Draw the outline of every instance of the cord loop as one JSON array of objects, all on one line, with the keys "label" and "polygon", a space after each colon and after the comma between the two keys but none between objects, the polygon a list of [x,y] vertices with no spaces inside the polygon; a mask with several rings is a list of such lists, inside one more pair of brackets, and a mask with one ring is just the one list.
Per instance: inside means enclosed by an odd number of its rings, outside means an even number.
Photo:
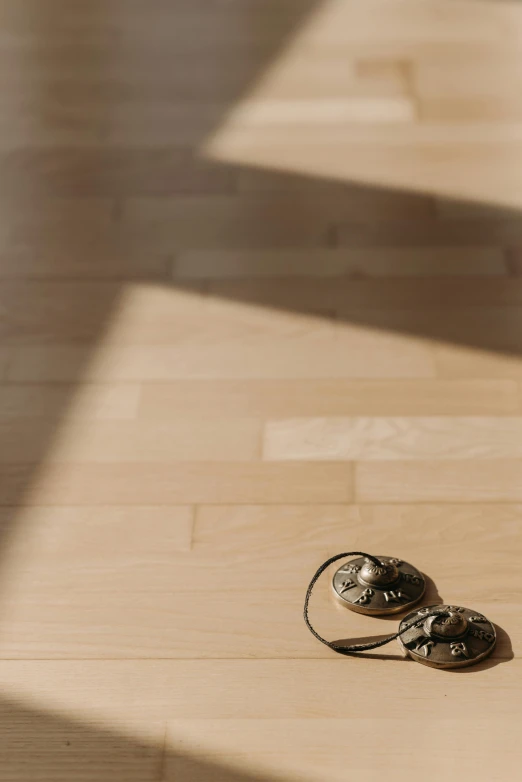
[{"label": "cord loop", "polygon": [[345,646],[338,645],[324,638],[315,630],[310,621],[309,616],[309,602],[314,587],[317,581],[324,571],[332,564],[340,559],[348,557],[363,557],[370,560],[379,567],[382,563],[375,557],[363,552],[344,552],[331,557],[320,566],[312,578],[308,587],[306,594],[303,614],[306,625],[315,638],[334,651],[343,655],[349,655],[374,649],[385,645],[398,638],[412,628],[423,623],[427,617],[437,615],[449,615],[448,610],[443,608],[435,609],[426,614],[407,625],[400,631],[378,641],[361,644],[356,644]]}]

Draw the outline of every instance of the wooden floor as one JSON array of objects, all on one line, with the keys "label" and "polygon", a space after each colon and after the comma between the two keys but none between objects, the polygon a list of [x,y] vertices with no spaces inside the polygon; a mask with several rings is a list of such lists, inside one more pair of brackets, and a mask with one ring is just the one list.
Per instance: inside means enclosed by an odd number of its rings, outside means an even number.
[{"label": "wooden floor", "polygon": [[[522,689],[522,5],[512,0],[0,0],[0,782],[329,782],[353,780],[492,782],[519,778]],[[464,672],[442,672],[404,660],[395,642],[366,658],[340,658],[315,641],[301,620],[305,588],[316,567],[328,556],[353,548],[407,559],[430,577],[426,602],[461,604],[485,613],[497,626],[498,644],[492,659]],[[396,630],[398,620],[367,618],[333,605],[326,576],[313,595],[312,617],[330,639],[379,637]]]}]

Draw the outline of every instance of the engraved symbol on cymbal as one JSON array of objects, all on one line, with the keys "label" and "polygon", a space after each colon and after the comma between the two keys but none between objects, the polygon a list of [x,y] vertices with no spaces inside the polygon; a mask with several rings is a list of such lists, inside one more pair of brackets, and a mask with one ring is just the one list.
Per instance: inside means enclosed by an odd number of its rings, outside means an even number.
[{"label": "engraved symbol on cymbal", "polygon": [[339,572],[353,573],[357,573],[361,570],[361,566],[356,564],[348,563],[348,564],[344,566],[339,569]]},{"label": "engraved symbol on cymbal", "polygon": [[414,646],[415,651],[422,651],[425,657],[430,656],[432,648],[436,645],[435,641],[424,636],[422,636],[417,640],[415,648]]},{"label": "engraved symbol on cymbal", "polygon": [[478,639],[487,641],[489,643],[493,642],[494,638],[494,635],[485,631],[481,629],[470,628],[469,633]]},{"label": "engraved symbol on cymbal", "polygon": [[450,648],[452,656],[461,656],[469,660],[469,653],[465,643],[463,642],[459,642],[457,643],[455,642],[450,644]]},{"label": "engraved symbol on cymbal", "polygon": [[371,600],[374,594],[373,590],[367,587],[358,599],[354,601],[354,603],[364,605],[368,604]]},{"label": "engraved symbol on cymbal", "polygon": [[356,587],[356,582],[351,579],[345,579],[340,583],[339,588],[339,593],[342,594],[347,591],[355,587]]},{"label": "engraved symbol on cymbal", "polygon": [[405,581],[414,585],[418,585],[421,583],[421,579],[417,576],[413,574],[407,573],[401,573],[401,578]]},{"label": "engraved symbol on cymbal", "polygon": [[400,589],[396,589],[388,592],[384,592],[384,597],[387,602],[399,603],[404,602],[409,602],[412,598]]}]

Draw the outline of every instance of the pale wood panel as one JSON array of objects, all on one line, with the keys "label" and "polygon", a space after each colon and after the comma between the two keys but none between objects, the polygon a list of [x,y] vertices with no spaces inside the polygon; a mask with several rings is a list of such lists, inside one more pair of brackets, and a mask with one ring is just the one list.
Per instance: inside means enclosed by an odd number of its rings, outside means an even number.
[{"label": "pale wood panel", "polygon": [[[276,99],[263,99],[262,87],[253,99],[247,99],[232,110],[229,116],[231,123],[268,127],[281,126],[298,128],[303,123],[309,126],[320,125],[338,124],[411,123],[417,118],[416,106],[412,97],[403,95],[374,97],[367,95],[324,99],[324,97],[286,100],[283,105]],[[272,84],[266,87],[271,94],[275,91]]]},{"label": "pale wood panel", "polygon": [[[480,594],[481,601],[493,598],[485,584],[499,566],[504,568],[510,579],[521,578],[517,568],[517,557],[509,558],[508,551],[516,552],[521,544],[520,529],[522,518],[520,505],[475,503],[435,503],[430,504],[328,505],[241,506],[201,507],[197,509],[193,552],[207,567],[211,562],[214,567],[214,586],[221,590],[240,591],[244,573],[249,572],[261,590],[273,588],[283,592],[295,588],[297,582],[305,584],[322,561],[341,551],[362,549],[388,556],[398,556],[414,564],[435,581],[443,599],[450,600],[453,592],[463,593],[480,571],[480,578],[468,594]],[[375,622],[366,617],[341,611],[351,625],[360,620],[375,631]],[[489,557],[495,566],[487,575],[475,567],[475,562],[485,562]],[[327,576],[318,588],[316,600],[328,592]],[[506,603],[518,600],[515,592],[500,592]],[[472,556],[465,555],[473,541],[477,542]],[[329,621],[326,611],[321,621]],[[497,590],[504,588],[497,582]]]},{"label": "pale wood panel", "polygon": [[[198,251],[181,253],[174,262],[174,279],[212,279],[242,277],[250,278],[288,276],[309,277],[338,276],[347,275],[351,277],[403,277],[479,275],[494,276],[507,274],[502,250],[493,248],[434,248],[428,247],[399,249],[390,248],[365,249],[270,250],[254,252],[240,251]],[[375,210],[373,206],[364,205],[365,214],[375,216]]]},{"label": "pale wood panel", "polygon": [[412,62],[408,57],[392,59],[382,55],[373,57],[357,56],[354,69],[358,83],[366,88],[371,87],[393,91],[398,90],[411,93],[412,69]]},{"label": "pale wood panel", "polygon": [[285,100],[285,109],[292,101],[299,100],[322,99],[318,112],[323,115],[324,99],[362,97],[376,98],[405,96],[411,98],[410,75],[406,62],[403,67],[392,64],[386,68],[379,62],[359,62],[351,48],[332,47],[330,53],[322,46],[321,58],[311,58],[303,46],[300,50],[299,45],[288,55],[284,53],[276,68],[256,86],[253,92],[257,104],[259,98],[270,100]]},{"label": "pale wood panel", "polygon": [[522,101],[518,95],[471,95],[463,98],[458,96],[442,97],[428,97],[423,100],[419,108],[419,118],[423,121],[432,122],[442,118],[446,121],[454,121],[468,122],[472,121],[495,122],[500,115],[507,121],[521,122],[522,118]]},{"label": "pale wood panel", "polygon": [[[362,40],[369,43],[382,41],[386,43],[414,41],[418,43],[443,42],[477,42],[490,42],[499,44],[506,39],[516,41],[522,25],[520,16],[513,7],[500,7],[464,2],[456,6],[450,3],[443,3],[444,13],[440,13],[439,6],[433,3],[421,8],[410,0],[396,7],[381,0],[372,0],[361,10],[358,5],[339,6],[335,4],[326,4],[315,24],[307,27],[302,42],[315,41],[330,45]],[[469,15],[473,11],[473,24],[469,24]],[[462,33],[462,26],[468,31],[464,37]],[[345,24],[349,25],[348,29],[344,29]]]},{"label": "pale wood panel", "polygon": [[1,419],[40,418],[60,419],[63,415],[66,419],[135,419],[141,402],[142,388],[140,384],[86,384],[79,387],[72,384],[20,385],[14,384],[0,385],[0,425],[6,423]]},{"label": "pale wood panel", "polygon": [[[44,558],[37,560],[41,553],[55,561],[47,565],[49,575],[59,576],[57,564],[61,561],[60,567],[71,576],[79,575],[82,570],[84,574],[93,577],[95,568],[107,576],[114,570],[124,571],[129,557],[137,568],[161,566],[170,567],[170,557],[176,552],[190,550],[192,543],[194,509],[190,506],[133,506],[81,507],[54,507],[36,506],[23,508],[20,512],[19,522],[23,532],[14,536],[9,546],[10,560],[7,566],[14,572],[45,572]],[[0,512],[2,526],[8,523],[13,510],[3,508]],[[107,546],[107,540],[119,541],[117,545]],[[150,535],[142,535],[145,529]],[[93,586],[98,577],[94,576]]]},{"label": "pale wood panel", "polygon": [[419,59],[415,61],[414,71],[416,91],[423,97],[440,96],[464,97],[478,95],[498,94],[500,90],[505,96],[514,97],[518,95],[522,86],[522,62],[518,52],[509,50],[505,52],[500,47],[491,49],[484,48],[478,57],[471,51],[465,63],[461,63],[461,67],[454,69],[454,62],[445,63]]},{"label": "pale wood panel", "polygon": [[522,103],[520,98],[522,79],[522,70],[520,57],[503,57],[498,51],[495,56],[479,60],[472,58],[458,68],[440,62],[436,63],[417,62],[415,69],[415,86],[419,101],[420,116],[427,121],[444,119],[469,121],[491,119],[496,122],[500,116],[505,120],[522,117]]},{"label": "pale wood panel", "polygon": [[[140,592],[158,595],[169,585],[174,592],[208,594],[210,585],[204,574],[209,574],[212,589],[232,600],[240,600],[242,588],[251,594],[273,590],[303,599],[295,584],[305,584],[322,559],[347,548],[364,548],[391,556],[399,555],[411,561],[434,579],[448,601],[447,589],[463,594],[479,563],[492,562],[491,575],[481,574],[473,591],[481,602],[492,600],[491,584],[495,577],[494,570],[503,563],[507,585],[497,584],[504,601],[516,608],[517,556],[507,557],[507,552],[519,552],[521,513],[518,505],[392,505],[366,506],[316,505],[298,505],[202,506],[198,508],[191,557],[175,555],[170,548],[171,563],[162,558],[153,570],[148,553],[137,552],[135,579]],[[13,571],[20,567],[28,574],[38,571],[40,587],[51,585],[55,579],[71,579],[76,569],[82,578],[78,583],[79,591],[97,593],[122,591],[127,578],[127,588],[134,588],[123,558],[138,544],[139,522],[145,525],[149,513],[152,532],[162,533],[163,527],[156,524],[160,515],[159,506],[115,508],[75,508],[77,523],[67,530],[64,520],[73,516],[73,508],[23,509],[21,523],[28,522],[30,535],[27,550],[23,549],[23,534],[13,545],[19,560]],[[103,539],[95,540],[105,511],[109,528],[123,534],[126,515],[136,533],[121,554],[112,547],[107,551]],[[344,623],[362,622],[359,629],[376,630],[372,620],[340,610]],[[184,511],[165,505],[165,530],[170,530],[167,545],[172,539],[173,523]],[[473,557],[462,560],[461,551],[470,535],[471,529],[477,542]],[[57,572],[52,558],[65,551],[72,564]],[[326,575],[313,600],[321,601],[329,592]],[[300,632],[306,630],[297,614],[292,623]],[[37,544],[42,546],[45,557],[37,563]],[[105,587],[97,578],[94,567],[99,564]],[[321,621],[328,622],[334,612],[326,609]],[[409,537],[397,552],[397,539],[406,537],[406,529]],[[160,550],[159,542],[151,540],[151,551]],[[322,647],[309,647],[308,652],[324,653]],[[10,510],[3,510],[3,518],[8,522]],[[493,513],[496,521],[494,530],[489,524]],[[83,540],[92,542],[82,551]],[[425,551],[418,553],[424,541]],[[494,611],[505,610],[499,604]]]},{"label": "pale wood panel", "polygon": [[[0,601],[3,635],[0,645],[0,659],[130,659],[181,658],[242,659],[261,658],[318,657],[320,653],[306,648],[300,617],[303,599],[302,590],[287,593],[281,600],[273,589],[261,595],[249,588],[239,596],[213,589],[211,572],[197,572],[208,584],[208,592],[169,594],[168,579],[163,578],[159,592],[148,591],[148,579],[138,571],[134,588],[121,578],[123,592],[109,591],[107,581],[100,572],[100,589],[94,591],[80,571],[79,576],[44,581],[37,596],[33,585],[42,577],[39,570],[32,575],[33,587],[28,587],[29,576],[19,576],[20,584]],[[322,630],[330,624],[332,638],[355,632],[349,622],[322,622]],[[59,601],[56,596],[60,587],[67,589],[68,599]],[[335,608],[328,603],[324,609],[335,613]],[[274,618],[274,600],[280,604]],[[372,627],[365,633],[372,635]],[[499,616],[506,617],[505,609]]]},{"label": "pale wood panel", "polygon": [[[208,339],[195,342],[187,335],[178,346],[112,346],[108,343],[92,357],[88,349],[74,346],[20,347],[13,350],[8,372],[9,380],[17,382],[70,382],[81,376],[88,381],[107,382],[189,379],[248,379],[277,378],[288,379],[307,378],[312,373],[315,378],[425,378],[434,376],[431,348],[409,339],[384,333],[376,334],[357,328],[345,332],[334,325],[321,325],[316,328],[297,329],[293,334],[280,336],[277,340],[268,335],[253,336],[248,342],[235,338],[215,341],[209,331]],[[371,352],[374,361],[369,365],[367,358]]]},{"label": "pale wood panel", "polygon": [[36,462],[48,442],[52,441],[47,454],[47,462],[76,463],[161,462],[165,463],[178,461],[251,461],[259,458],[261,451],[262,427],[261,422],[253,420],[231,419],[215,420],[192,420],[188,419],[165,423],[160,421],[110,421],[82,423],[71,422],[53,438],[55,422],[51,421],[38,422],[0,419],[0,463],[13,463]]},{"label": "pale wood panel", "polygon": [[[33,584],[29,586],[29,575],[22,573],[16,586],[11,588],[0,602],[3,633],[0,645],[0,659],[277,659],[299,658],[314,659],[328,658],[333,653],[320,645],[310,647],[302,617],[303,589],[287,589],[282,596],[274,589],[258,590],[237,588],[233,593],[212,589],[211,571],[198,570],[199,578],[207,581],[209,591],[168,593],[168,580],[164,578],[158,592],[138,588],[148,583],[144,570],[137,573],[135,587],[129,587],[121,577],[124,593],[111,590],[102,571],[98,591],[86,585],[87,578],[83,576],[44,580],[40,570],[32,575]],[[518,608],[515,595],[520,591],[520,576],[509,573],[504,579],[502,592],[512,597],[504,606],[478,593],[469,601],[469,587],[452,591],[449,596],[453,602],[483,613],[500,628],[494,659],[500,661],[512,659],[512,644],[519,648],[522,641],[522,631],[517,620]],[[312,615],[314,623],[324,637],[334,640],[379,640],[397,630],[390,621],[379,627],[369,620],[352,619],[354,613],[334,606],[327,593],[314,600]],[[401,651],[393,644],[382,652],[396,657]],[[60,601],[56,596],[61,588],[67,589],[68,599]],[[426,604],[439,604],[440,600],[433,591]],[[41,579],[39,594],[33,585]],[[274,603],[279,606],[274,615]]]},{"label": "pale wood panel", "polygon": [[447,461],[469,459],[522,458],[522,418],[492,418],[467,416],[447,418],[437,417],[379,418],[298,418],[267,422],[264,429],[263,456],[266,460],[359,460],[366,461],[443,459]]},{"label": "pale wood panel", "polygon": [[[507,188],[502,199],[500,188],[494,190],[488,199],[485,190],[496,161],[501,165],[503,175],[507,163],[506,145],[511,146],[514,157],[522,139],[522,125],[519,121],[458,123],[442,119],[436,123],[381,123],[373,124],[353,123],[303,124],[297,136],[293,125],[254,126],[232,122],[226,129],[227,133],[210,140],[207,151],[210,157],[244,165],[250,179],[253,171],[256,181],[264,170],[273,179],[280,169],[285,191],[298,176],[299,190],[313,177],[319,177],[319,187],[334,184],[360,187],[365,185],[398,192],[401,198],[403,192],[491,204],[500,208],[518,208],[520,203],[511,187],[516,178],[516,174],[504,182]],[[488,147],[493,159],[482,159],[483,166],[467,188],[463,182],[452,182],[447,178],[451,166],[455,171],[455,159],[459,157],[459,167],[468,172]],[[444,144],[448,158],[426,156],[426,144]],[[311,145],[321,147],[321,156],[310,155]],[[374,168],[369,164],[372,151],[378,165]],[[360,159],[343,157],[355,150]],[[401,171],[404,178],[400,178],[400,169],[409,159],[410,165]],[[411,164],[424,160],[422,170]],[[384,163],[386,167],[379,176],[377,166]],[[284,167],[281,161],[281,148],[285,153]],[[439,56],[446,56],[443,46],[439,51]],[[338,166],[337,172],[333,166],[336,158]],[[308,148],[308,165],[304,155]],[[468,155],[459,156],[467,150]]]},{"label": "pale wood panel", "polygon": [[24,504],[72,505],[119,505],[123,504],[154,505],[183,503],[322,502],[346,502],[352,499],[352,475],[349,465],[320,463],[314,464],[286,463],[284,468],[274,463],[178,462],[168,463],[52,464],[33,475],[32,465],[6,464],[0,474],[0,505],[12,505],[31,481],[29,490],[24,496]]},{"label": "pale wood panel", "polygon": [[425,461],[359,462],[356,468],[356,496],[361,501],[373,501],[406,502],[410,501],[471,502],[478,501],[489,502],[512,501],[519,502],[522,498],[522,460],[510,459],[497,460],[457,461]]},{"label": "pale wood panel", "polygon": [[[227,774],[246,774],[265,779],[296,781],[326,778],[343,782],[348,773],[377,778],[383,775],[392,782],[403,780],[406,766],[412,778],[421,777],[429,782],[440,779],[441,769],[454,778],[468,775],[481,782],[502,779],[497,758],[501,752],[505,769],[517,769],[519,761],[518,734],[516,726],[503,719],[491,724],[484,714],[468,720],[466,726],[452,715],[445,718],[424,718],[407,729],[412,746],[406,746],[402,739],[410,715],[407,707],[400,718],[391,723],[383,716],[360,719],[357,714],[338,719],[279,719],[231,720],[207,719],[185,720],[181,718],[168,723],[167,746],[173,753],[167,756],[165,780],[191,779],[195,782],[204,782],[204,773],[198,773],[198,764],[202,759],[217,767],[211,779],[222,782],[228,779]],[[442,759],[437,769],[426,764],[426,757],[433,751],[433,735],[444,748],[458,744],[460,751],[449,758]]]},{"label": "pale wood panel", "polygon": [[439,380],[435,379],[415,380],[370,381],[360,380],[319,380],[311,378],[304,380],[212,380],[178,381],[170,383],[147,383],[142,386],[138,413],[140,417],[169,419],[181,416],[209,415],[214,412],[219,415],[253,416],[266,418],[285,417],[291,415],[309,416],[320,415],[442,415],[446,416],[471,415],[512,415],[522,412],[517,382],[509,380]]},{"label": "pale wood panel", "polygon": [[368,681],[380,697],[380,705],[389,720],[404,718],[411,711],[417,720],[448,718],[448,698],[451,691],[451,718],[466,721],[471,713],[485,714],[489,720],[520,720],[522,661],[516,660],[492,667],[484,665],[468,675],[445,674],[418,664],[394,660],[379,662],[339,657],[320,661],[258,660],[202,661],[4,661],[1,666],[0,681],[6,697],[30,700],[33,705],[44,704],[50,709],[59,709],[62,715],[87,719],[113,719],[116,725],[128,723],[144,731],[149,721],[176,719],[319,719],[346,718],[347,698],[360,719],[375,719],[375,703],[368,695]]}]

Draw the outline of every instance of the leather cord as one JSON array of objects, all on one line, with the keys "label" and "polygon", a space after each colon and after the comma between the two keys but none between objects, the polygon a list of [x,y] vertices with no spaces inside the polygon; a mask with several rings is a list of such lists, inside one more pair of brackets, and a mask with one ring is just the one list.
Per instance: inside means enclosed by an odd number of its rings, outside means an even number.
[{"label": "leather cord", "polygon": [[303,613],[305,622],[308,628],[316,639],[336,652],[343,655],[349,655],[370,650],[384,646],[402,635],[412,628],[423,623],[428,616],[437,615],[450,615],[446,608],[434,609],[428,613],[410,623],[401,630],[385,638],[378,641],[361,644],[356,644],[344,646],[336,644],[324,638],[315,630],[310,621],[309,616],[309,604],[313,589],[316,583],[324,571],[333,563],[340,559],[348,557],[363,557],[368,559],[378,566],[382,564],[376,557],[363,552],[346,552],[335,555],[324,562],[318,569],[312,578],[308,587],[306,594]]}]

